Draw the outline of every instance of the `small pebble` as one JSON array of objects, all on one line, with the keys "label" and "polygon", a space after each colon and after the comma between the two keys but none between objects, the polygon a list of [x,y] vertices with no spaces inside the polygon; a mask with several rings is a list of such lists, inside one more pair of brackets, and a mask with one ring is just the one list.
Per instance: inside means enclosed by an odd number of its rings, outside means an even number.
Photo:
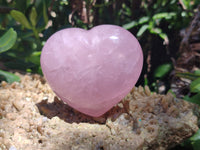
[{"label": "small pebble", "polygon": [[29,101],[31,100],[31,98],[27,97],[26,96],[26,100]]},{"label": "small pebble", "polygon": [[143,87],[145,88],[145,94],[148,96],[152,95],[151,94],[151,92],[148,86]]},{"label": "small pebble", "polygon": [[46,96],[41,99],[43,100],[48,100],[48,97]]},{"label": "small pebble", "polygon": [[123,108],[123,104],[122,103],[118,103],[118,106],[121,108]]},{"label": "small pebble", "polygon": [[13,146],[12,146],[8,149],[11,150],[18,150]]},{"label": "small pebble", "polygon": [[22,109],[24,106],[21,101],[17,100],[12,102],[13,106],[17,109],[17,111],[23,110]]},{"label": "small pebble", "polygon": [[6,119],[7,118],[10,120],[15,120],[16,118],[16,113],[7,113],[6,115]]},{"label": "small pebble", "polygon": [[49,119],[47,117],[43,117],[42,120],[44,122],[45,122]]},{"label": "small pebble", "polygon": [[3,81],[2,80],[1,85],[4,89],[5,88],[7,84],[7,82]]},{"label": "small pebble", "polygon": [[11,84],[11,88],[15,89],[16,87],[16,82],[14,82]]}]

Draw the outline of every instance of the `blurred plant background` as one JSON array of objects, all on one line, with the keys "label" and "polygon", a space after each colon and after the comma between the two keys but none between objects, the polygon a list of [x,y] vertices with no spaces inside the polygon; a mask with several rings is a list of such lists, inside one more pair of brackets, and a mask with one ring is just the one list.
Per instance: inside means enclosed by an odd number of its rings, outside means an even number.
[{"label": "blurred plant background", "polygon": [[[137,85],[148,85],[151,89],[151,90],[162,94],[172,90],[171,87],[171,78],[174,74],[174,69],[176,65],[176,61],[180,55],[179,52],[182,36],[187,31],[186,29],[190,24],[195,13],[197,13],[198,7],[200,0],[115,0],[0,0],[0,81],[4,80],[8,82],[19,81],[19,77],[11,73],[16,71],[24,73],[28,72],[42,74],[40,63],[40,58],[41,50],[46,40],[55,32],[64,28],[77,27],[88,29],[101,24],[113,24],[121,26],[134,34],[138,39],[143,49],[144,57],[144,65],[142,73]],[[182,96],[185,100],[200,104],[200,72],[197,68],[196,71],[178,72],[175,76],[187,79],[189,80],[189,90]],[[200,131],[195,136],[180,146],[181,148],[188,147],[196,149],[200,143]]]}]

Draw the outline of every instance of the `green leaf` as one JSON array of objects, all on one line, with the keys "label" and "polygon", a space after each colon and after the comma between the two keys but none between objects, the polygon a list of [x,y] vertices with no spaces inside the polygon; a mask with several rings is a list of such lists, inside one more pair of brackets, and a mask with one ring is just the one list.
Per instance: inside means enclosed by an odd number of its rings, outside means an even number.
[{"label": "green leaf", "polygon": [[[122,26],[122,27],[126,29],[130,29],[138,25],[140,25],[148,22],[149,21],[149,17],[145,16],[145,17],[140,18],[138,22],[136,21],[132,21],[129,23]],[[143,27],[144,28],[142,25],[141,29]],[[144,26],[146,26],[145,24]]]},{"label": "green leaf", "polygon": [[12,48],[15,43],[17,38],[17,33],[12,29],[14,28],[10,28],[0,39],[0,53],[4,52],[10,49],[11,48]]},{"label": "green leaf", "polygon": [[158,28],[151,28],[150,31],[150,33],[155,34],[160,36],[158,37],[161,37],[165,42],[166,45],[167,43],[168,45],[169,41],[167,34],[163,33],[162,29]]},{"label": "green leaf", "polygon": [[167,20],[171,19],[177,15],[177,13],[171,12],[172,13],[168,13],[168,15],[164,18]]},{"label": "green leaf", "polygon": [[140,18],[138,22],[139,26],[141,24],[147,23],[149,21],[149,17],[145,16],[145,17]]},{"label": "green leaf", "polygon": [[158,13],[153,16],[153,20],[160,19],[170,19],[177,14],[172,12],[171,13],[163,12],[162,13]]},{"label": "green leaf", "polygon": [[153,28],[149,31],[154,34],[158,34],[162,33],[162,30],[159,28]]},{"label": "green leaf", "polygon": [[163,33],[160,33],[159,36],[164,40],[169,42],[169,40],[167,34]]},{"label": "green leaf", "polygon": [[180,4],[181,4],[184,10],[188,10],[191,6],[189,5],[191,5],[189,0],[180,0]]},{"label": "green leaf", "polygon": [[123,25],[122,27],[128,30],[129,29],[130,29],[138,25],[139,24],[135,21],[131,21],[131,22]]},{"label": "green leaf", "polygon": [[191,82],[190,87],[190,91],[194,93],[200,92],[200,78],[197,79]]},{"label": "green leaf", "polygon": [[151,28],[150,33],[154,34],[159,35],[159,37],[163,39],[165,42],[166,45],[167,43],[168,45],[169,41],[167,34],[163,33],[162,30],[163,29],[157,28]]},{"label": "green leaf", "polygon": [[35,7],[32,7],[30,15],[30,20],[32,25],[35,27],[37,22],[37,13]]},{"label": "green leaf", "polygon": [[32,29],[32,28],[25,15],[21,12],[16,10],[12,10],[10,13],[13,18],[18,22],[28,29]]},{"label": "green leaf", "polygon": [[45,0],[43,0],[43,16],[45,24],[45,26],[48,22],[48,18],[47,11],[46,4]]},{"label": "green leaf", "polygon": [[41,51],[39,52],[33,52],[32,54],[28,59],[28,60],[37,65],[40,65],[40,59]]},{"label": "green leaf", "polygon": [[1,70],[0,71],[0,77],[1,75],[4,79],[5,77],[5,80],[9,83],[15,82],[15,81],[19,82],[20,80],[20,78],[16,75],[9,72],[8,72]]},{"label": "green leaf", "polygon": [[137,34],[137,37],[139,37],[148,29],[149,25],[146,25],[146,24],[142,26],[139,30]]},{"label": "green leaf", "polygon": [[194,73],[195,75],[199,75],[200,78],[200,70],[196,70]]},{"label": "green leaf", "polygon": [[197,94],[191,97],[187,96],[186,95],[183,99],[189,102],[194,103],[200,105],[200,93]]},{"label": "green leaf", "polygon": [[154,73],[154,77],[159,78],[161,78],[168,74],[172,68],[172,65],[168,63],[167,64],[163,64],[161,65],[156,69]]},{"label": "green leaf", "polygon": [[200,128],[190,139],[191,141],[195,141],[200,140]]},{"label": "green leaf", "polygon": [[200,74],[197,73],[199,72],[195,73],[185,72],[186,73],[176,72],[176,76],[189,79],[192,80],[197,80],[195,79],[200,78]]}]

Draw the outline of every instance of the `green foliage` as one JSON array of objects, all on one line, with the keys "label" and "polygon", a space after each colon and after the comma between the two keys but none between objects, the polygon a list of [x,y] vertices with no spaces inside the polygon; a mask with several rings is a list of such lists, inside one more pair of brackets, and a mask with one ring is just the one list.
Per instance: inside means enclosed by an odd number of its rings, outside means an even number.
[{"label": "green foliage", "polygon": [[176,75],[176,76],[189,79],[191,80],[195,80],[199,78],[200,78],[200,73],[198,69],[197,71],[196,71],[193,73],[188,72],[184,73],[177,72]]},{"label": "green foliage", "polygon": [[199,91],[200,87],[200,86],[199,82],[200,78],[192,82],[194,86],[191,87],[190,85],[190,91],[195,95],[191,96],[186,95],[184,98],[184,100],[197,104],[200,106],[200,89]]},{"label": "green foliage", "polygon": [[16,10],[12,10],[10,13],[13,18],[24,26],[25,28],[30,29],[32,28],[27,19],[25,15],[21,12]]},{"label": "green foliage", "polygon": [[[177,73],[175,74],[179,77],[185,78],[191,80],[190,87],[190,94],[189,94],[184,97],[184,101],[185,100],[192,103],[196,104],[200,106],[200,70],[197,70],[193,73],[188,73],[190,72],[182,73]],[[200,130],[198,130],[195,135],[194,135],[187,141],[187,145],[191,144],[194,150],[199,150],[200,144]]]},{"label": "green foliage", "polygon": [[12,48],[15,43],[17,38],[17,33],[12,29],[14,28],[10,28],[0,39],[0,53],[4,52],[10,49],[11,48]]},{"label": "green foliage", "polygon": [[[43,44],[49,36],[60,29],[73,26],[69,22],[68,16],[73,12],[73,16],[72,21],[74,21],[74,27],[90,28],[96,25],[108,23],[120,25],[127,29],[137,29],[136,35],[141,38],[148,31],[149,34],[155,34],[164,39],[166,43],[169,41],[167,31],[163,24],[167,25],[168,29],[180,29],[186,26],[191,19],[192,13],[185,13],[185,15],[180,15],[184,12],[192,11],[197,5],[198,1],[192,4],[187,1],[183,1],[181,6],[177,6],[178,0],[169,1],[165,0],[153,1],[140,0],[138,4],[134,1],[130,0],[126,1],[120,1],[120,2],[113,0],[97,2],[92,6],[92,1],[86,0],[86,7],[92,15],[90,18],[95,17],[92,22],[87,24],[82,21],[79,12],[71,7],[72,2],[67,0],[56,1],[40,0],[31,1],[29,0],[15,0],[10,2],[5,1],[0,5],[4,5],[6,7],[17,8],[9,12],[9,15],[0,14],[0,29],[7,30],[11,26],[17,31],[18,35],[17,43],[15,45],[10,51],[0,56],[0,58],[4,63],[5,66],[12,69],[21,69],[25,71],[28,70],[34,72],[40,72],[40,66],[38,62],[40,55],[35,56],[35,52],[40,52]],[[50,11],[56,12],[56,17],[52,17]],[[52,25],[47,27],[48,22],[51,21]],[[185,7],[183,11],[181,7]],[[109,14],[111,15],[104,15]]]},{"label": "green foliage", "polygon": [[[142,16],[137,17],[133,20],[127,23],[122,25],[125,29],[139,28],[138,32],[136,33],[137,37],[141,37],[147,31],[152,34],[156,34],[157,35],[164,40],[165,44],[168,44],[169,40],[169,38],[167,32],[168,29],[177,29],[186,25],[192,16],[193,14],[192,12],[199,2],[198,0],[197,1],[193,1],[181,0],[182,1],[174,0],[170,1],[166,0],[159,0],[156,2],[150,2],[146,0],[142,0],[143,6],[145,8],[143,12],[142,11]],[[163,24],[167,25],[167,28],[163,28]],[[179,6],[176,4],[180,3],[181,1],[181,5]]]},{"label": "green foliage", "polygon": [[[176,74],[180,77],[182,77],[192,80],[191,84],[190,85],[190,90],[191,94],[190,95],[186,95],[184,98],[184,100],[185,100],[192,103],[196,104],[200,106],[200,70],[198,70],[193,73],[178,73]],[[192,136],[189,140],[190,141],[192,146],[194,150],[198,150],[200,145],[200,130],[198,130],[196,134]]]},{"label": "green foliage", "polygon": [[[17,33],[12,29],[14,28],[10,28],[0,39],[0,54],[7,51],[11,48],[12,48],[15,43],[17,38]],[[11,73],[1,70],[0,71],[0,79],[4,79],[8,82],[11,83],[15,81],[19,81],[20,80],[19,77]]]},{"label": "green foliage", "polygon": [[198,104],[200,107],[200,93],[197,93],[197,94],[191,97],[188,96],[188,95],[184,97],[184,100],[188,101],[192,103]]},{"label": "green foliage", "polygon": [[186,78],[192,81],[190,84],[190,91],[192,94],[192,96],[186,95],[184,98],[184,100],[197,104],[200,106],[200,70],[197,70],[193,73],[188,73],[190,72],[182,73],[176,73],[177,76],[184,78]]},{"label": "green foliage", "polygon": [[163,64],[157,67],[154,73],[154,77],[157,78],[162,78],[166,76],[172,69],[172,64],[166,63],[168,64]]},{"label": "green foliage", "polygon": [[[167,34],[163,32],[159,25],[163,19],[164,20],[167,21],[171,19],[172,21],[176,15],[176,13],[174,12],[169,12],[171,13],[165,12],[161,12],[151,16],[145,16],[141,18],[137,21],[133,21],[127,24],[126,24],[122,26],[126,29],[131,29],[131,28],[139,26],[140,27],[138,32],[137,33],[137,37],[139,37],[143,35],[145,31],[149,30],[148,31],[153,34],[157,34],[159,36],[168,43],[169,40]],[[147,14],[149,14],[148,12]]]},{"label": "green foliage", "polygon": [[46,3],[47,2],[43,1],[43,17],[45,24],[45,26],[48,22],[47,10],[46,5]]},{"label": "green foliage", "polygon": [[30,20],[33,27],[35,27],[37,22],[37,15],[36,8],[34,7],[32,7],[30,15]]},{"label": "green foliage", "polygon": [[191,9],[190,1],[188,0],[180,0],[181,4],[182,4],[184,9]]},{"label": "green foliage", "polygon": [[[45,33],[50,34],[47,31],[43,33],[48,22],[47,7],[50,2],[46,0],[43,1],[39,0],[34,1],[34,4],[32,1],[20,0],[9,2],[3,2],[8,5],[5,7],[12,7],[17,9],[11,10],[8,15],[0,14],[1,19],[0,20],[0,29],[4,30],[8,30],[9,26],[13,27],[17,33],[17,41],[15,35],[11,36],[13,32],[9,31],[7,36],[9,36],[9,40],[5,39],[10,46],[13,42],[15,45],[8,51],[5,52],[0,55],[0,59],[5,67],[9,69],[17,69],[25,71],[29,70],[31,72],[41,73],[40,60],[40,56],[43,43],[45,42],[47,37]],[[1,39],[0,44],[3,42]],[[14,38],[15,38],[16,42],[15,44]],[[41,34],[42,37],[38,36]]]},{"label": "green foliage", "polygon": [[200,144],[200,129],[188,140],[190,140],[194,150],[199,150]]},{"label": "green foliage", "polygon": [[[167,55],[164,57],[167,58],[169,54],[169,46],[172,42],[174,47],[177,43],[173,43],[174,36],[178,38],[177,32],[186,27],[187,27],[195,11],[195,9],[200,2],[199,0],[194,1],[180,0],[174,0],[170,1],[166,0],[151,1],[147,0],[140,0],[141,4],[140,8],[137,7],[131,8],[131,6],[136,6],[134,1],[128,5],[127,3],[125,6],[126,7],[136,11],[127,12],[123,12],[129,14],[119,24],[126,29],[130,30],[137,36],[140,41],[144,42],[148,41],[151,46],[148,46],[143,43],[145,46],[144,52],[144,56],[146,56],[149,50],[152,53],[156,53],[160,51],[167,51],[162,53]],[[148,83],[151,89],[157,91],[159,87],[160,83],[166,83],[167,76],[173,67],[165,64],[172,64],[170,58],[161,60],[154,55],[151,59],[150,66],[151,66],[150,71],[146,73],[148,75],[145,78],[144,84]],[[168,48],[162,48],[152,49],[153,41],[155,37],[159,37],[163,42]],[[173,49],[175,53],[174,49],[178,50],[178,46]],[[158,63],[154,62],[158,59]],[[156,56],[159,57],[162,59],[162,56]],[[177,54],[171,54],[175,56]],[[126,11],[126,9],[123,10]]]},{"label": "green foliage", "polygon": [[197,79],[191,82],[190,87],[190,91],[193,93],[200,93],[200,78],[197,78]]},{"label": "green foliage", "polygon": [[20,78],[16,75],[9,72],[8,72],[1,70],[0,71],[0,79],[3,78],[4,79],[9,83],[15,82],[16,80],[16,82],[20,81]]}]

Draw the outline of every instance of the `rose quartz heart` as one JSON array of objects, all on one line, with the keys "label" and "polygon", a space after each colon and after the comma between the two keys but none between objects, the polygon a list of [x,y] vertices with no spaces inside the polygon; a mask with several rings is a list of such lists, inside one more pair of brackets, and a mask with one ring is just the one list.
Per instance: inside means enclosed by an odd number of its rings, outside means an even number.
[{"label": "rose quartz heart", "polygon": [[49,84],[58,97],[59,97],[69,105],[79,111],[91,116],[97,117],[103,114],[111,108],[127,95],[136,83],[140,75],[143,63],[143,54],[139,43],[135,37],[128,31],[118,26],[112,25],[101,25],[96,27],[95,27],[88,31],[78,28],[70,28],[59,31],[52,35],[47,41],[42,50],[41,59],[41,64],[42,70]]}]

